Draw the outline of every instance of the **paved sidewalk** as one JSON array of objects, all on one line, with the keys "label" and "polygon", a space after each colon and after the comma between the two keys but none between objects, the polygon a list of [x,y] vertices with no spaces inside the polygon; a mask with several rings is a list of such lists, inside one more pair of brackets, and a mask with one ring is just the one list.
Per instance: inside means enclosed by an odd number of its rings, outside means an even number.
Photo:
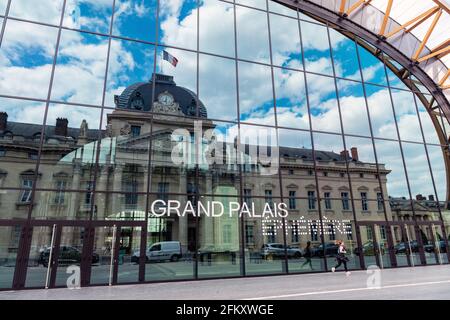
[{"label": "paved sidewalk", "polygon": [[377,283],[376,275],[361,271],[353,272],[348,278],[343,272],[248,278],[211,280],[131,285],[126,285],[110,287],[91,287],[72,290],[63,289],[11,291],[0,292],[0,300],[30,299],[35,300],[51,299],[60,300],[85,300],[112,300],[116,299],[135,300],[147,299],[152,300],[170,300],[187,299],[201,300],[260,299],[405,299],[450,299],[450,265],[424,267],[389,269],[379,271],[382,286],[378,289],[368,288],[368,281],[371,286]]}]

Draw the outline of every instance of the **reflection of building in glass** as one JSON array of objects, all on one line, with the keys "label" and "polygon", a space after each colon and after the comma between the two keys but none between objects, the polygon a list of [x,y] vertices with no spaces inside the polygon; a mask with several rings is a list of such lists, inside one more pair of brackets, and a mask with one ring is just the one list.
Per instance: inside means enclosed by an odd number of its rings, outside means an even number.
[{"label": "reflection of building in glass", "polygon": [[[107,117],[107,130],[101,131],[89,128],[88,121],[83,120],[79,129],[70,127],[67,119],[57,118],[55,126],[46,126],[37,183],[40,188],[53,190],[36,192],[32,198],[33,180],[26,178],[34,174],[34,162],[26,162],[39,151],[40,134],[42,127],[7,121],[7,115],[3,114],[4,135],[12,134],[12,139],[3,141],[2,148],[7,154],[2,165],[2,182],[20,179],[22,184],[18,197],[12,192],[2,195],[3,210],[25,218],[33,200],[33,219],[85,220],[92,209],[94,219],[144,221],[145,217],[148,184],[150,188],[149,201],[175,199],[184,204],[190,196],[184,196],[190,192],[201,202],[220,201],[229,212],[229,202],[238,202],[241,183],[246,195],[246,202],[253,205],[256,213],[263,213],[265,203],[285,202],[289,210],[287,221],[287,236],[289,243],[304,247],[309,236],[320,233],[317,226],[311,229],[321,204],[324,214],[323,218],[338,221],[348,221],[350,227],[341,228],[324,226],[325,241],[332,241],[345,235],[355,247],[353,212],[347,176],[347,160],[355,198],[354,205],[359,219],[377,221],[384,218],[383,200],[388,196],[381,196],[379,174],[385,191],[388,172],[383,166],[359,161],[358,148],[352,148],[350,152],[315,151],[318,188],[324,201],[319,205],[312,149],[285,147],[279,147],[280,169],[283,175],[283,199],[280,195],[278,174],[260,176],[261,164],[243,164],[242,182],[239,177],[239,166],[227,162],[209,165],[199,165],[197,172],[194,164],[178,165],[173,162],[172,153],[178,142],[171,137],[175,130],[182,128],[193,133],[194,119],[187,117],[196,114],[196,95],[190,91],[175,85],[172,77],[156,74],[155,99],[152,105],[153,82],[133,84],[116,97],[117,109]],[[200,218],[198,234],[200,250],[239,252],[239,222],[237,216],[230,218],[225,215],[221,218]],[[191,216],[149,219],[149,242],[179,240],[184,248],[189,249],[195,233],[188,231],[197,229],[195,218]],[[282,221],[253,218],[246,218],[244,231],[248,240],[247,250],[257,252],[267,242],[283,242]],[[199,113],[203,118],[203,128],[214,128],[214,124],[206,118],[206,108],[200,103]],[[248,158],[251,146],[242,147],[242,151]],[[320,244],[320,237],[315,237],[313,244]],[[394,219],[388,206],[388,218]],[[97,193],[92,188],[95,179]],[[367,201],[378,197],[381,201]],[[93,167],[97,160],[100,167]],[[148,167],[149,157],[152,165]]]},{"label": "reflection of building in glass", "polygon": [[[0,6],[0,289],[65,286],[67,264],[79,266],[82,285],[288,273],[330,270],[334,263],[335,240],[345,240],[352,269],[440,264],[450,262],[447,238],[450,231],[449,129],[448,74],[441,56],[429,56],[431,37],[423,47],[413,24],[409,33],[398,27],[399,19],[385,20],[376,3],[343,6],[323,1],[191,1],[143,1],[137,6],[121,0],[127,10],[114,10],[112,1],[67,3],[64,9],[56,4],[62,1],[43,1],[38,15],[31,1],[11,1]],[[191,214],[160,217],[158,213],[190,204],[194,213],[210,203],[227,212],[246,205],[254,214],[286,208],[289,216],[223,216],[217,219]],[[419,16],[428,1],[435,7],[442,1],[423,0],[414,8]],[[377,19],[359,19],[368,12]]]}]

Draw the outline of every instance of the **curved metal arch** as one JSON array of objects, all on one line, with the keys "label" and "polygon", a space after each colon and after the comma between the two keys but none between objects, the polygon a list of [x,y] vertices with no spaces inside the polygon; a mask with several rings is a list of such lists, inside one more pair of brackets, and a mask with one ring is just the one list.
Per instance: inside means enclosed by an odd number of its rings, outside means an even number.
[{"label": "curved metal arch", "polygon": [[[431,79],[429,75],[416,63],[388,42],[382,37],[368,30],[349,19],[333,11],[307,0],[271,0],[294,10],[298,10],[303,13],[312,17],[317,20],[337,26],[362,39],[390,57],[403,66],[402,72],[406,71],[410,74],[415,76],[429,91],[442,110],[447,120],[450,124],[450,103],[445,96],[441,87]],[[415,91],[417,90],[409,84],[405,83],[408,87]],[[448,145],[448,137],[445,140]],[[425,104],[429,107],[429,103]]]}]

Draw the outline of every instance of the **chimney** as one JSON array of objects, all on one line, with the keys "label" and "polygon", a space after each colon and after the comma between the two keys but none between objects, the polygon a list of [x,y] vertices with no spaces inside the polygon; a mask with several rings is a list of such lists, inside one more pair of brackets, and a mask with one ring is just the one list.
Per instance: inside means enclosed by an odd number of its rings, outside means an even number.
[{"label": "chimney", "polygon": [[0,112],[0,131],[5,131],[7,126],[7,122],[8,114],[5,112]]},{"label": "chimney", "polygon": [[416,200],[420,201],[425,199],[424,198],[422,195],[422,194],[417,194],[416,196]]},{"label": "chimney", "polygon": [[348,150],[344,150],[340,152],[341,157],[345,160],[347,159],[348,161],[350,157],[349,154]]},{"label": "chimney", "polygon": [[65,118],[57,118],[56,120],[55,135],[62,136],[67,136],[68,132],[68,120]]},{"label": "chimney", "polygon": [[351,150],[352,160],[357,161],[359,161],[358,149],[356,147],[352,147]]},{"label": "chimney", "polygon": [[429,201],[435,201],[434,196],[435,195],[429,195]]}]

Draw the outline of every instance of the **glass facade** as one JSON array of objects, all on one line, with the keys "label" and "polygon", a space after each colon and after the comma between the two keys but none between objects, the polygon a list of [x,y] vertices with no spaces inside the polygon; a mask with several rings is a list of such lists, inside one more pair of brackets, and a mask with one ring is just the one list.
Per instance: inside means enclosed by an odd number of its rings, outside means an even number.
[{"label": "glass facade", "polygon": [[364,269],[375,264],[381,268],[449,263],[448,236],[450,229],[448,132],[450,126],[442,110],[414,77],[399,78],[390,57],[336,26],[322,22],[268,0],[203,1],[127,0],[92,1],[42,0],[37,8],[32,0],[0,0],[0,289],[92,285],[326,271],[335,266],[336,239],[346,242],[350,269]]}]

